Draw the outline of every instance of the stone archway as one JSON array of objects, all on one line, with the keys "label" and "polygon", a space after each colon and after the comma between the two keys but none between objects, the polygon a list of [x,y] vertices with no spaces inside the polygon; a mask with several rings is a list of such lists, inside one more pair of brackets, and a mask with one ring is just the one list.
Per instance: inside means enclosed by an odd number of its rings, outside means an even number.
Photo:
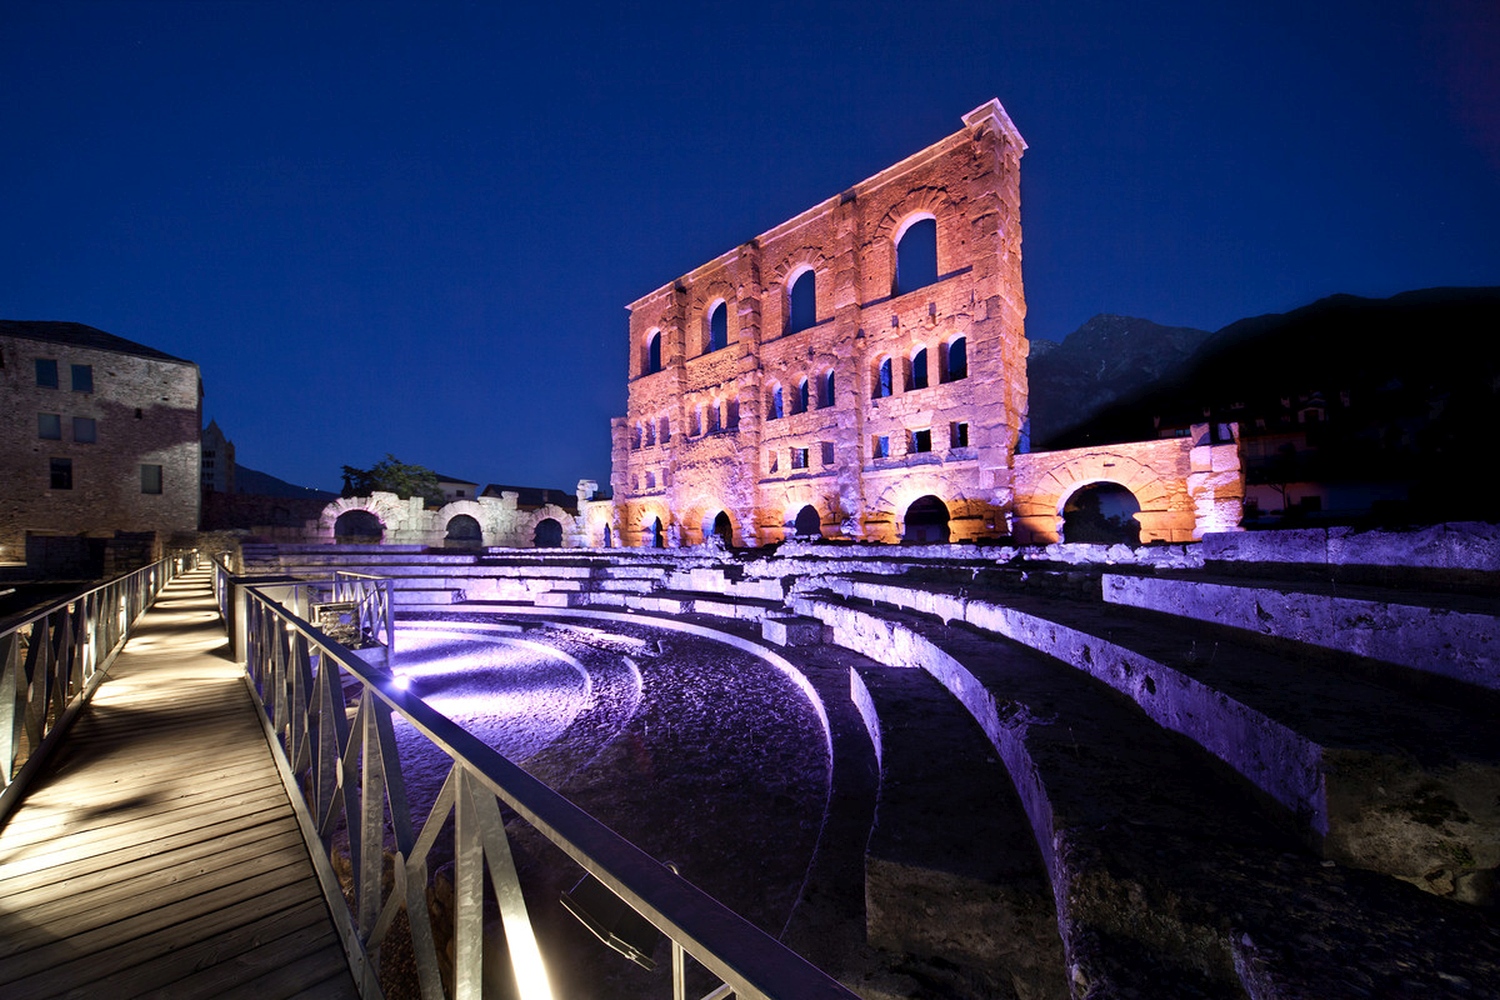
[{"label": "stone archway", "polygon": [[660,549],[667,547],[663,523],[659,516],[646,523],[642,539],[644,547]]},{"label": "stone archway", "polygon": [[537,522],[533,532],[533,546],[539,548],[563,547],[563,526],[556,518],[546,517]]},{"label": "stone archway", "polygon": [[713,519],[710,528],[711,535],[720,539],[726,548],[732,548],[734,543],[734,530],[732,520],[726,511],[720,510]]},{"label": "stone archway", "polygon": [[907,509],[904,518],[903,544],[944,544],[950,540],[949,513],[947,505],[937,496],[929,494],[916,499]]},{"label": "stone archway", "polygon": [[445,546],[463,548],[477,548],[483,545],[483,532],[478,520],[468,514],[456,514],[447,523],[444,540]]},{"label": "stone archway", "polygon": [[336,542],[344,544],[378,544],[383,540],[386,525],[371,511],[361,508],[354,508],[345,511],[336,518],[333,525],[333,534]]},{"label": "stone archway", "polygon": [[818,539],[822,537],[822,518],[817,508],[812,503],[802,507],[798,512],[793,523],[793,535],[798,538]]},{"label": "stone archway", "polygon": [[1136,516],[1141,510],[1141,503],[1127,487],[1111,481],[1098,481],[1079,487],[1066,497],[1062,507],[1062,542],[1139,545],[1141,540],[1141,526]]}]

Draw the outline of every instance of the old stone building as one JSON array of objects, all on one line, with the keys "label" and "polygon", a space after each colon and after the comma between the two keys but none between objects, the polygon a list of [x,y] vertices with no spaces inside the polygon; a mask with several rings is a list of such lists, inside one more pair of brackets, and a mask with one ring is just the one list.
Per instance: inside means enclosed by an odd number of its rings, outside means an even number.
[{"label": "old stone building", "polygon": [[153,533],[160,542],[177,532],[192,532],[198,528],[200,496],[200,375],[196,364],[78,323],[0,321],[0,380],[6,400],[0,428],[0,557],[19,562],[29,540],[66,536],[109,537],[118,533]]},{"label": "old stone building", "polygon": [[[1026,145],[996,99],[963,116],[963,129],[631,303],[628,413],[613,422],[611,535],[625,545],[686,546],[716,535],[734,544],[762,544],[798,536],[876,541],[959,542],[1011,536],[1022,542],[1056,542],[1077,493],[1108,483],[1134,494],[1141,541],[1184,541],[1237,524],[1242,483],[1232,441],[1212,442],[1202,433],[1170,443],[1145,442],[1091,455],[1017,457],[1028,406],[1018,167]],[[590,516],[589,542],[607,545],[598,516]]]},{"label": "old stone building", "polygon": [[631,365],[627,416],[613,425],[613,484],[619,533],[625,544],[692,544],[714,533],[740,544],[765,543],[795,534],[893,541],[907,536],[962,541],[1005,534],[1012,501],[1011,462],[1026,414],[1024,303],[1020,259],[1019,162],[1026,145],[997,100],[966,114],[963,129],[630,304]]}]

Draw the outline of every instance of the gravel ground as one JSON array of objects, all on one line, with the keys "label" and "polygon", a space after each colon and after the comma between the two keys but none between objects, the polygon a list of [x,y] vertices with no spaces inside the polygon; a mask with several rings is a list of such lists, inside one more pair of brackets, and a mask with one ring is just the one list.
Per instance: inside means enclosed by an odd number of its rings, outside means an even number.
[{"label": "gravel ground", "polygon": [[[449,616],[440,621],[403,621],[398,629],[396,674],[407,676],[414,692],[653,856],[674,863],[686,877],[770,934],[781,936],[801,895],[827,809],[831,764],[820,718],[796,684],[761,659],[704,638],[632,623],[529,623],[516,629],[483,615],[464,622]],[[657,947],[657,971],[646,973],[610,952],[561,909],[556,895],[579,877],[581,870],[525,824],[515,820],[509,826],[528,901],[559,997],[670,997],[668,946]],[[446,758],[409,727],[398,725],[397,736],[415,817],[425,816],[448,766]],[[691,982],[700,995],[714,984],[704,975]]]}]

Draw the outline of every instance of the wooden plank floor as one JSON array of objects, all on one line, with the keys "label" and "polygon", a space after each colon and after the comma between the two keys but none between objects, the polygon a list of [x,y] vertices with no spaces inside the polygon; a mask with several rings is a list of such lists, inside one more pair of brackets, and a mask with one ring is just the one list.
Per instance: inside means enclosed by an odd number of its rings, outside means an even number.
[{"label": "wooden plank floor", "polygon": [[231,662],[206,571],[196,571],[175,580],[147,613],[48,770],[0,833],[0,996],[8,1000],[50,997],[244,997],[265,1000],[288,997],[353,997],[358,996],[293,812],[239,668]]}]

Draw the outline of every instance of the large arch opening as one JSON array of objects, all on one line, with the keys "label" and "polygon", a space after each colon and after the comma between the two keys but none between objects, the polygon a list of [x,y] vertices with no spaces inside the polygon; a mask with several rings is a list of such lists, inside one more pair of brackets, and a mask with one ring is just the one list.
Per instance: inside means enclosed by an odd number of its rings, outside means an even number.
[{"label": "large arch opening", "polygon": [[711,527],[711,534],[722,542],[725,548],[733,548],[733,527],[732,522],[726,511],[720,511],[713,520]]},{"label": "large arch opening", "polygon": [[1141,511],[1140,504],[1132,492],[1121,484],[1110,482],[1097,482],[1080,488],[1068,497],[1063,508],[1062,540],[1066,542],[1084,542],[1138,546],[1140,542],[1140,524],[1134,515]]},{"label": "large arch opening", "polygon": [[798,538],[822,538],[821,517],[817,509],[812,505],[805,505],[799,511],[794,521],[793,530],[794,536]]},{"label": "large arch opening", "polygon": [[479,547],[482,543],[482,530],[480,524],[474,517],[464,514],[458,514],[448,521],[445,536],[445,544],[451,547]]},{"label": "large arch opening", "polygon": [[357,509],[344,512],[336,520],[334,526],[334,535],[336,542],[348,544],[369,544],[380,543],[383,538],[385,527],[378,517],[367,510]]},{"label": "large arch opening", "polygon": [[561,523],[554,518],[548,517],[539,521],[535,527],[533,537],[533,545],[538,548],[546,548],[561,547],[563,543],[563,529]]},{"label": "large arch opening", "polygon": [[913,502],[906,511],[903,542],[913,544],[937,544],[946,543],[950,540],[949,519],[949,510],[942,500],[933,495],[926,495]]},{"label": "large arch opening", "polygon": [[899,237],[896,248],[896,264],[892,294],[900,295],[918,288],[936,283],[938,276],[936,221],[932,216],[925,216],[911,223]]}]

